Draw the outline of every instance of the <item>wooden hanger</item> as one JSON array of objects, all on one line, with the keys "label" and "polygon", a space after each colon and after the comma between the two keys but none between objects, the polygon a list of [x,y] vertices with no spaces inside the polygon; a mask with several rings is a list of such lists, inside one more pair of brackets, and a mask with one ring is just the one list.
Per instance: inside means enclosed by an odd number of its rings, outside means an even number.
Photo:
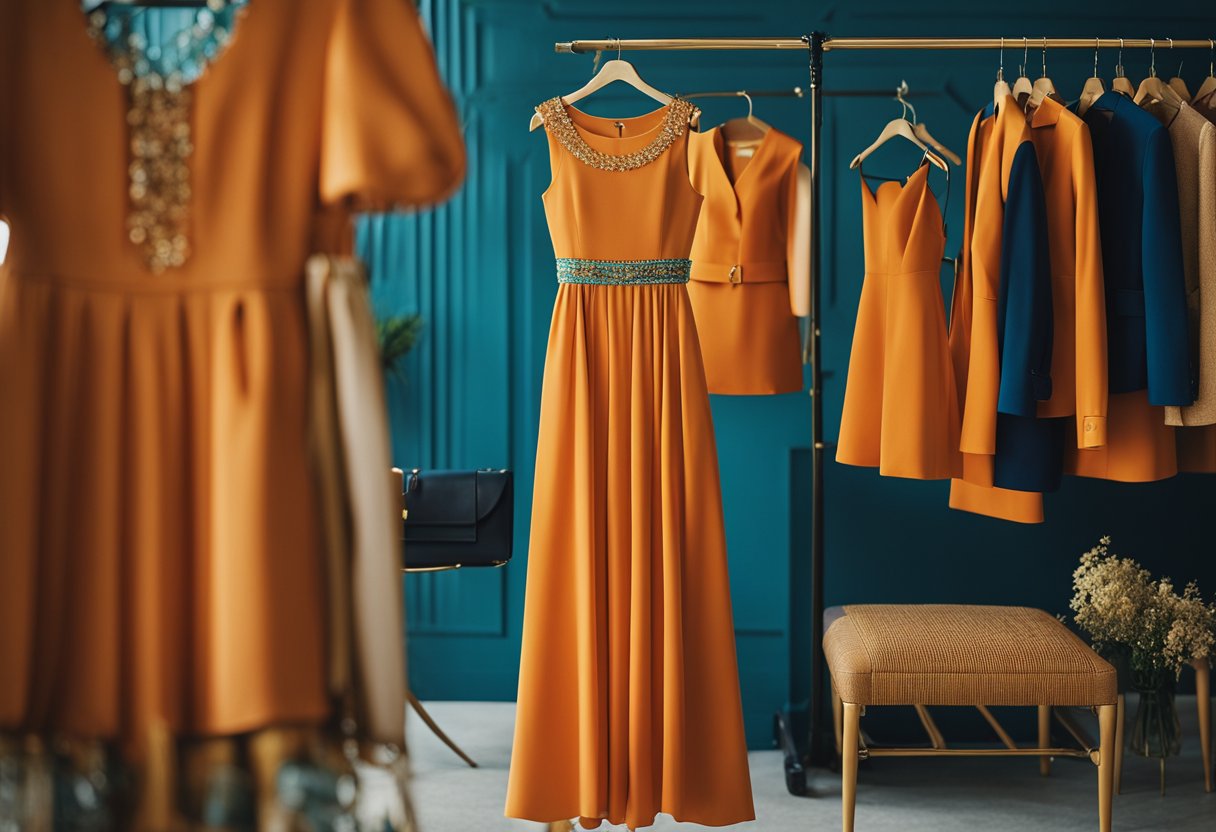
[{"label": "wooden hanger", "polygon": [[721,134],[726,141],[739,142],[763,138],[771,130],[771,126],[754,115],[752,97],[745,91],[739,91],[739,96],[746,99],[748,104],[748,113],[746,117],[735,118],[722,123],[719,127]]},{"label": "wooden hanger", "polygon": [[1135,97],[1135,90],[1130,81],[1126,76],[1123,64],[1123,54],[1124,38],[1119,38],[1120,43],[1118,59],[1115,72],[1115,76],[1112,82],[1112,91],[1124,94],[1129,97]]},{"label": "wooden hanger", "polygon": [[[1184,61],[1180,61],[1177,73],[1168,82],[1169,88],[1179,95],[1183,101],[1190,101],[1192,97],[1184,79],[1180,77]],[[1173,38],[1168,38],[1170,45],[1170,49],[1173,50],[1174,46]]]},{"label": "wooden hanger", "polygon": [[1150,47],[1152,56],[1150,65],[1149,74],[1141,83],[1134,97],[1135,103],[1140,104],[1146,101],[1161,101],[1176,108],[1181,102],[1179,95],[1158,77],[1155,62],[1155,39],[1150,38]]},{"label": "wooden hanger", "polygon": [[[672,97],[645,82],[632,64],[620,58],[619,39],[618,41],[618,57],[606,62],[596,75],[585,85],[576,91],[561,97],[563,103],[572,104],[617,81],[624,82],[663,105],[671,104]],[[532,116],[529,126],[530,132],[536,129],[545,121],[538,111]]]},{"label": "wooden hanger", "polygon": [[961,165],[962,161],[959,156],[939,143],[931,134],[924,123],[919,120],[917,113],[913,104],[904,98],[908,91],[907,81],[901,81],[901,85],[896,89],[896,99],[905,109],[905,118],[907,118],[907,112],[911,113],[911,121],[914,133],[920,140],[957,166]]},{"label": "wooden hanger", "polygon": [[924,151],[926,159],[944,171],[949,172],[947,164],[939,157],[920,139],[916,135],[913,129],[913,125],[906,119],[901,117],[893,120],[888,123],[875,141],[852,160],[849,167],[855,169],[876,150],[892,138],[901,137],[906,139]]},{"label": "wooden hanger", "polygon": [[1039,106],[1043,99],[1050,95],[1058,97],[1053,81],[1047,76],[1046,58],[1047,39],[1044,35],[1042,53],[1042,76],[1034,82],[1027,106],[1031,108]]},{"label": "wooden hanger", "polygon": [[1023,37],[1024,45],[1024,58],[1023,63],[1020,68],[1020,74],[1013,86],[1011,94],[1020,107],[1024,107],[1026,102],[1033,91],[1033,84],[1026,75],[1027,71],[1027,60],[1028,52],[1027,39]]},{"label": "wooden hanger", "polygon": [[1077,104],[1078,115],[1083,115],[1096,100],[1107,91],[1098,72],[1100,38],[1095,38],[1094,68],[1092,76],[1086,80]]},{"label": "wooden hanger", "polygon": [[1216,39],[1209,38],[1209,42],[1211,50],[1209,69],[1209,75],[1202,83],[1192,100],[1197,102],[1205,98],[1216,91]]},{"label": "wooden hanger", "polygon": [[994,110],[998,111],[1008,97],[1012,95],[1012,91],[1003,74],[1004,64],[1004,38],[1001,37],[1000,60],[993,95]]}]

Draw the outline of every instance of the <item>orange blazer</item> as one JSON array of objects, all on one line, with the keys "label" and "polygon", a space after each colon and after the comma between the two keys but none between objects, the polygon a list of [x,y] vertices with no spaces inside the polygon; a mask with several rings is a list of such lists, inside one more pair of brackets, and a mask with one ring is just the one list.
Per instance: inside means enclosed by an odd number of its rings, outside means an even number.
[{"label": "orange blazer", "polygon": [[998,334],[998,315],[1004,211],[1013,159],[1020,146],[1031,139],[1024,115],[1012,97],[1007,97],[997,112],[976,114],[969,139],[966,183],[963,251],[952,303],[950,341],[962,411],[962,427],[963,477],[951,482],[950,507],[1023,523],[1035,523],[1043,521],[1042,494],[994,488],[993,476],[1000,377],[1000,354]]},{"label": "orange blazer", "polygon": [[1051,265],[1054,332],[1051,372],[1052,397],[1038,407],[1039,418],[1076,415],[1077,448],[1095,448],[1106,444],[1108,381],[1106,334],[1106,310],[1092,142],[1087,124],[1061,104],[1045,97],[1030,119],[1030,134],[1039,162],[1046,201]]},{"label": "orange blazer", "polygon": [[689,138],[689,171],[694,187],[704,196],[692,250],[692,271],[688,289],[699,333],[709,393],[755,395],[796,392],[804,387],[798,322],[791,308],[788,261],[802,144],[786,134],[771,128],[758,144],[738,145],[727,141],[718,127]]}]

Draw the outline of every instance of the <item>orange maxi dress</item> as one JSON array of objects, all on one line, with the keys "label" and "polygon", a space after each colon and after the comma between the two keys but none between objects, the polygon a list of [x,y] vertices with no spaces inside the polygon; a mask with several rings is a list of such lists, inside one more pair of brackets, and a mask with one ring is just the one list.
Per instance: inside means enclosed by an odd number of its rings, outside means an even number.
[{"label": "orange maxi dress", "polygon": [[838,463],[878,468],[881,475],[920,479],[949,479],[961,471],[959,406],[939,277],[945,240],[941,211],[928,185],[929,164],[925,162],[903,183],[885,182],[875,191],[861,178],[866,272],[862,288],[848,373],[837,452]]},{"label": "orange maxi dress", "polygon": [[[304,261],[335,235],[321,229],[348,229],[355,205],[430,203],[452,191],[464,172],[459,123],[413,6],[400,0],[253,0],[234,28],[232,41],[190,89],[189,260],[156,274],[128,229],[131,99],[105,52],[90,39],[79,0],[4,0],[0,5],[0,214],[12,224],[12,246],[0,276],[0,732],[111,741],[137,769],[177,739],[229,736],[277,725],[316,725],[332,718],[336,694],[327,684],[327,598],[312,472],[307,461],[308,339],[304,298]],[[142,779],[152,804],[173,807],[172,763]],[[127,828],[171,828],[164,811]]]},{"label": "orange maxi dress", "polygon": [[660,811],[683,821],[719,826],[754,818],[736,661],[717,458],[700,345],[686,287],[691,246],[701,201],[688,176],[687,148],[692,106],[680,99],[647,115],[617,120],[590,116],[553,99],[540,106],[548,137],[553,180],[543,197],[560,276],[543,380],[516,726],[505,814],[546,823],[582,816],[591,826],[604,819],[634,828],[649,826]]}]

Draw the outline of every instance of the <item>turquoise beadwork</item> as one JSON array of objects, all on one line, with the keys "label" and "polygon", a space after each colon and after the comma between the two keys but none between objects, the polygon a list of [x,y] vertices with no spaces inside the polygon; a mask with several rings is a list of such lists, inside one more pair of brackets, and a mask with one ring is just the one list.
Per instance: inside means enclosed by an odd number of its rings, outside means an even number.
[{"label": "turquoise beadwork", "polygon": [[681,284],[688,283],[692,260],[679,258],[674,259],[634,260],[601,260],[574,258],[557,258],[557,277],[559,283],[609,285]]}]

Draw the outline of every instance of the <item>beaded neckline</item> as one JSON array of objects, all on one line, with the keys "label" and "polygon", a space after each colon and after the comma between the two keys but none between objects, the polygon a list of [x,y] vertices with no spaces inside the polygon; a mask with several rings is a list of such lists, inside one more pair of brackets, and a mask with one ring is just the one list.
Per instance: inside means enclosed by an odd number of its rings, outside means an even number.
[{"label": "beaded neckline", "polygon": [[183,28],[166,38],[150,39],[149,9],[117,3],[102,6],[95,2],[85,2],[89,34],[107,55],[129,97],[127,120],[129,140],[127,235],[131,243],[139,248],[150,271],[157,273],[184,265],[190,256],[191,175],[189,161],[194,151],[191,125],[192,87],[229,45],[237,19],[246,11],[251,0],[208,0],[204,7],[193,11],[162,9],[155,23],[181,23]]},{"label": "beaded neckline", "polygon": [[559,96],[544,102],[536,107],[549,131],[569,153],[583,163],[601,170],[618,172],[637,169],[649,164],[655,160],[683,134],[692,120],[699,114],[699,110],[685,99],[675,98],[668,104],[657,134],[646,146],[634,152],[622,154],[605,153],[590,146],[578,131],[571,119],[565,104]]}]

